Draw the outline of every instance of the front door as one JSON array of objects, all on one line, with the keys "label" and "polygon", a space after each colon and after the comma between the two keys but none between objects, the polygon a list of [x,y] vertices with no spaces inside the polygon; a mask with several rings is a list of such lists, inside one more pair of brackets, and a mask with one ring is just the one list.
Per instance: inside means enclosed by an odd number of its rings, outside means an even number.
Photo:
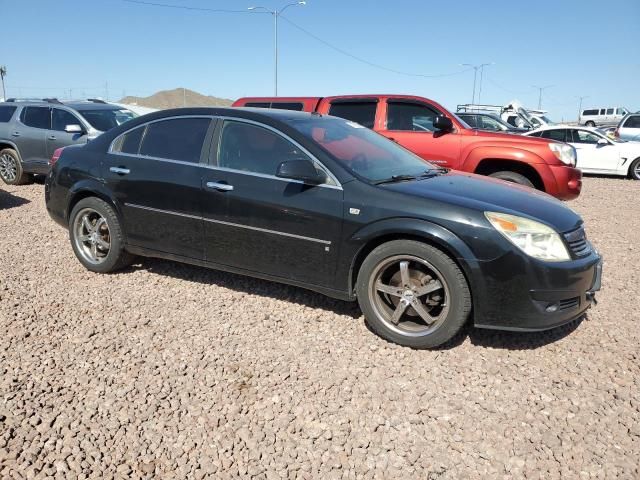
[{"label": "front door", "polygon": [[46,142],[46,136],[51,124],[51,115],[49,106],[29,106],[23,108],[18,121],[14,123],[13,130],[11,133],[12,138],[18,149],[25,171],[33,173],[46,173],[48,170],[48,161],[50,157],[47,155]]},{"label": "front door", "polygon": [[426,160],[444,167],[453,168],[457,167],[460,150],[460,136],[454,132],[448,132],[436,131],[433,125],[436,117],[443,114],[424,104],[400,100],[388,100],[387,105],[386,127],[379,133],[395,141],[404,147]]},{"label": "front door", "polygon": [[[616,171],[620,164],[621,158],[617,147],[610,141],[588,130],[568,130],[573,137],[566,140],[577,149],[577,167],[585,171]],[[597,142],[604,139],[606,144]]]},{"label": "front door", "polygon": [[121,209],[128,243],[137,246],[183,257],[198,259],[204,258],[203,227],[200,205],[202,179],[205,175],[211,119],[206,117],[183,117],[152,122],[130,131],[115,140],[102,168],[105,180],[110,190],[114,192]]},{"label": "front door", "polygon": [[[87,136],[82,123],[77,117],[70,112],[56,107],[52,108],[52,125],[46,136],[47,156],[51,158],[55,150],[59,148],[75,144],[83,143],[87,143]],[[65,130],[68,125],[77,125],[84,130],[78,133],[69,133]]]},{"label": "front door", "polygon": [[220,131],[216,167],[208,171],[204,180],[203,211],[206,247],[206,259],[211,262],[282,278],[332,288],[342,228],[343,190],[332,178],[324,185],[313,186],[275,176],[278,165],[285,160],[311,159],[301,147],[270,128],[242,121],[226,120]]}]

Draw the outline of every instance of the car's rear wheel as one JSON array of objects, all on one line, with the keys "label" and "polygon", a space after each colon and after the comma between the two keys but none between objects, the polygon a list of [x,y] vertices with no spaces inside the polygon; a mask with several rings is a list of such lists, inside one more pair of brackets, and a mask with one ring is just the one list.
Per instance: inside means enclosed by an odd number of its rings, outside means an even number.
[{"label": "car's rear wheel", "polygon": [[31,183],[33,179],[33,176],[23,171],[22,165],[18,153],[14,150],[10,148],[0,150],[0,177],[6,184],[13,185],[19,185]]},{"label": "car's rear wheel", "polygon": [[386,340],[414,348],[432,348],[443,344],[455,336],[467,320],[471,307],[471,294],[466,280],[460,269],[450,257],[436,248],[418,241],[398,240],[386,243],[376,248],[367,256],[360,269],[356,285],[356,292],[360,306],[371,329]]},{"label": "car's rear wheel", "polygon": [[534,189],[534,184],[525,176],[519,173],[511,171],[498,171],[500,172],[495,172],[489,175],[490,177],[499,179],[510,182],[515,183],[529,187]]},{"label": "car's rear wheel", "polygon": [[630,166],[628,175],[630,179],[636,180],[640,180],[640,156],[639,158],[635,159]]},{"label": "car's rear wheel", "polygon": [[585,124],[585,126],[590,127],[595,127],[595,122],[591,121],[587,121]]},{"label": "car's rear wheel", "polygon": [[134,257],[124,249],[124,239],[122,229],[116,213],[108,203],[96,197],[90,197],[81,200],[75,205],[70,216],[69,229],[70,240],[75,254],[80,261],[87,269],[95,272],[104,273],[114,271],[130,264]]}]

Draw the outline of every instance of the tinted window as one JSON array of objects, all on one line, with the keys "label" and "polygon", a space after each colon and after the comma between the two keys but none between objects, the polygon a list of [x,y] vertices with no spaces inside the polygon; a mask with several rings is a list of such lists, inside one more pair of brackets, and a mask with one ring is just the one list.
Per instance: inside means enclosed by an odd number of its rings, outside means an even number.
[{"label": "tinted window", "polygon": [[464,115],[458,114],[458,116],[464,120],[470,127],[477,128],[478,126],[476,119],[477,117],[474,115]]},{"label": "tinted window", "polygon": [[138,154],[142,137],[145,130],[146,126],[141,126],[125,134],[120,136],[115,142],[112,149],[113,152],[117,152],[131,154]]},{"label": "tinted window", "polygon": [[640,116],[632,116],[628,117],[623,126],[623,128],[640,128]]},{"label": "tinted window", "polygon": [[9,122],[9,121],[13,115],[17,107],[13,106],[0,106],[0,122],[4,123]]},{"label": "tinted window", "polygon": [[330,108],[329,113],[330,115],[339,117],[356,122],[357,123],[368,128],[372,128],[374,127],[377,104],[376,102],[342,102],[340,103],[333,103]]},{"label": "tinted window", "polygon": [[589,110],[585,110],[583,111],[583,115],[598,115],[598,110],[596,109],[591,109]]},{"label": "tinted window", "polygon": [[612,115],[614,113],[614,109],[612,108],[608,109],[607,108],[606,114],[608,115]]},{"label": "tinted window", "polygon": [[140,155],[197,163],[200,161],[201,152],[210,122],[209,118],[179,118],[155,122],[147,125],[147,130],[140,149]]},{"label": "tinted window", "polygon": [[600,115],[605,115],[605,109],[600,109]]},{"label": "tinted window", "polygon": [[56,108],[52,109],[52,130],[61,131],[65,131],[65,127],[68,125],[77,125],[82,126],[81,122],[72,114],[67,111]]},{"label": "tinted window", "polygon": [[36,128],[46,129],[50,129],[51,118],[50,109],[47,107],[25,107],[22,112],[21,116],[21,120],[25,125],[30,126]]},{"label": "tinted window", "polygon": [[601,137],[598,136],[590,132],[582,130],[577,130],[573,132],[573,143],[592,144],[597,144]]},{"label": "tinted window", "polygon": [[248,107],[257,108],[270,108],[270,103],[268,102],[248,102],[250,103],[246,103],[244,106]]},{"label": "tinted window", "polygon": [[439,114],[438,112],[424,105],[408,103],[390,102],[387,108],[387,129],[399,131],[434,131],[433,123]]},{"label": "tinted window", "polygon": [[303,105],[302,103],[294,102],[274,102],[271,104],[271,108],[276,109],[292,110],[297,111],[302,111],[303,109]]},{"label": "tinted window", "polygon": [[289,160],[310,159],[297,146],[268,129],[245,123],[229,121],[224,123],[220,140],[218,158],[219,166],[232,169],[271,175],[275,175],[278,167],[281,162]]},{"label": "tinted window", "polygon": [[537,137],[541,137],[542,132],[536,132],[529,135],[530,136]]},{"label": "tinted window", "polygon": [[566,134],[566,130],[564,129],[555,129],[553,130],[546,130],[541,133],[541,137],[544,138],[565,142]]}]

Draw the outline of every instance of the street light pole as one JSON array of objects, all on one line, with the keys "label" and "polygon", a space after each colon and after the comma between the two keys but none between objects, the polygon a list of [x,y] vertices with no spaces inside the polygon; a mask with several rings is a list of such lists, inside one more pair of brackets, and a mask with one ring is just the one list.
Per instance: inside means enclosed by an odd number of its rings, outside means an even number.
[{"label": "street light pole", "polygon": [[459,66],[465,66],[470,67],[474,69],[474,76],[473,91],[472,104],[476,103],[475,102],[475,98],[477,75],[479,68],[480,70],[480,82],[478,98],[478,102],[480,102],[482,87],[483,70],[485,66],[495,65],[495,61],[490,63],[485,63],[477,65],[469,64],[459,64]]},{"label": "street light pole", "polygon": [[274,10],[261,6],[252,6],[247,9],[251,11],[260,10],[264,10],[274,16],[274,91],[276,98],[278,95],[278,20],[280,15],[288,8],[292,6],[302,6],[306,5],[306,0],[302,0],[295,3],[291,3],[286,5],[279,10]]},{"label": "street light pole", "polygon": [[580,123],[580,119],[582,112],[582,104],[584,99],[589,98],[589,96],[579,96],[579,103],[578,116],[577,120],[578,126]]},{"label": "street light pole", "polygon": [[533,88],[535,88],[539,89],[539,94],[538,109],[539,111],[542,107],[542,95],[543,91],[554,86],[555,85],[539,86],[534,85]]}]

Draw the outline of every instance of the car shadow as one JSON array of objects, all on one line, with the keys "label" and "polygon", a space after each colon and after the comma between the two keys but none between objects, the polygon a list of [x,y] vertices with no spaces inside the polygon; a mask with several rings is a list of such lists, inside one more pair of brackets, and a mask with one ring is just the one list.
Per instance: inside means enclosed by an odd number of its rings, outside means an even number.
[{"label": "car shadow", "polygon": [[355,319],[360,318],[362,314],[356,302],[342,301],[302,288],[242,275],[167,260],[152,258],[143,258],[127,270],[143,270],[156,274],[182,280],[217,286],[240,292],[289,302],[313,308],[318,308]]},{"label": "car shadow", "polygon": [[3,210],[18,207],[30,203],[29,200],[19,196],[14,195],[0,188],[0,210]]}]

